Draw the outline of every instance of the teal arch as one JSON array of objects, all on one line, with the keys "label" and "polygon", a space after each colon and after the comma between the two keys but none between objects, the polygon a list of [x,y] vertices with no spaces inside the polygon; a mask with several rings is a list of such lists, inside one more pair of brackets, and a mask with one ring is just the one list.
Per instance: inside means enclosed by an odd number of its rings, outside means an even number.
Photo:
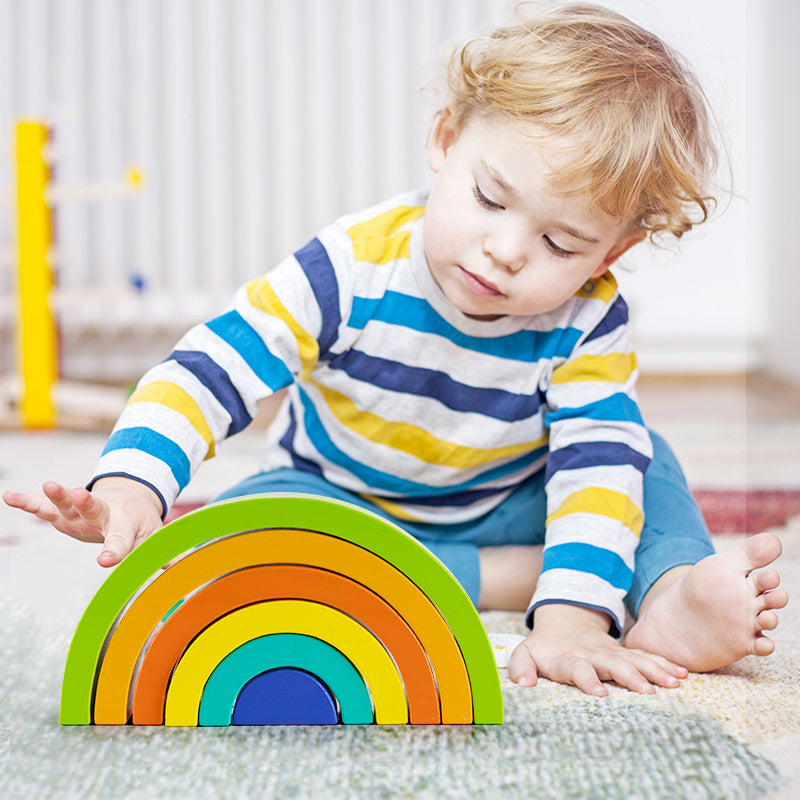
[{"label": "teal arch", "polygon": [[275,669],[290,667],[309,672],[325,683],[339,705],[340,721],[346,724],[371,724],[375,718],[369,693],[363,679],[350,661],[337,649],[326,642],[307,635],[286,633],[258,637],[236,648],[221,661],[213,671],[203,691],[200,703],[198,725],[203,726],[227,726],[231,724],[233,710],[239,693],[247,683],[261,673]]}]

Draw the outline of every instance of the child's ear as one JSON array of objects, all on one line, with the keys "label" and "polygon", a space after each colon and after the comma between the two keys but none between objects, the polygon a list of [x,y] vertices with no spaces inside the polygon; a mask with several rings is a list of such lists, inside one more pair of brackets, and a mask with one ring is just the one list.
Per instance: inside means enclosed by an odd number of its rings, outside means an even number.
[{"label": "child's ear", "polygon": [[625,236],[614,245],[609,251],[603,260],[592,274],[590,278],[598,278],[606,272],[616,260],[617,260],[632,247],[643,240],[646,236],[646,231],[642,229],[638,229],[633,232]]},{"label": "child's ear", "polygon": [[428,141],[429,165],[433,172],[439,171],[450,148],[457,138],[457,133],[455,123],[455,114],[450,106],[446,106],[437,113],[433,121]]}]

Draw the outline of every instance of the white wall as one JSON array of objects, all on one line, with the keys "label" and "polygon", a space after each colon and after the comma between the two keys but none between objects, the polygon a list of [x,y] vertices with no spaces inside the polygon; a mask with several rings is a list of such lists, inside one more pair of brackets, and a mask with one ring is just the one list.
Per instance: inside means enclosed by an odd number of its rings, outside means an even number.
[{"label": "white wall", "polygon": [[[627,259],[633,274],[617,271],[637,329],[637,348],[643,372],[714,373],[740,372],[761,360],[768,293],[763,282],[750,279],[747,232],[752,208],[747,167],[748,83],[750,41],[747,0],[669,0],[607,0],[606,4],[650,28],[685,55],[697,72],[726,140],[733,177],[734,196],[722,195],[717,217],[684,237],[676,249],[665,252],[648,245],[641,246]],[[719,176],[730,186],[727,173]]]},{"label": "white wall", "polygon": [[[53,126],[57,181],[62,187],[119,180],[129,163],[142,167],[146,189],[128,202],[62,203],[57,212],[58,296],[65,372],[71,377],[134,375],[167,350],[181,328],[218,310],[239,284],[260,274],[300,246],[331,219],[428,181],[424,142],[432,108],[421,104],[420,89],[435,73],[442,42],[492,28],[511,0],[0,0],[0,154],[0,192],[11,193],[10,144],[13,120],[22,116],[43,118]],[[0,266],[0,374],[11,367],[11,274]],[[0,205],[0,250],[12,247],[11,203]],[[141,337],[156,332],[155,352]],[[146,286],[140,295],[131,288],[134,278]]]},{"label": "white wall", "polygon": [[751,20],[758,54],[759,82],[753,87],[751,127],[753,188],[758,209],[751,226],[750,264],[754,279],[767,287],[769,302],[769,320],[765,333],[765,365],[779,377],[800,386],[800,248],[797,243],[800,226],[800,147],[797,142],[800,129],[800,92],[797,83],[800,78],[800,51],[796,34],[800,27],[800,5],[794,0],[771,0],[754,6]]},{"label": "white wall", "polygon": [[[159,324],[218,304],[235,284],[267,268],[336,215],[428,180],[423,141],[431,109],[418,90],[432,74],[442,40],[480,31],[509,17],[513,0],[73,0],[0,0],[0,149],[8,140],[12,118],[22,114],[46,117],[56,125],[60,180],[67,183],[114,179],[130,161],[143,166],[148,188],[132,202],[65,206],[59,213],[60,284],[75,291],[63,318],[66,331],[80,309],[101,325],[128,319],[127,338],[161,307]],[[781,222],[763,200],[773,197],[771,180],[782,187],[778,207],[787,210],[794,183],[783,173],[783,151],[797,154],[791,136],[753,122],[752,107],[767,103],[763,121],[782,113],[784,93],[774,80],[773,36],[797,63],[792,33],[797,30],[798,6],[791,0],[607,0],[606,4],[657,31],[694,62],[729,141],[736,193],[718,219],[685,238],[676,252],[660,253],[641,245],[630,259],[636,272],[619,275],[634,318],[644,372],[738,372],[767,363],[784,372],[794,356],[781,342],[797,334],[790,293],[781,290],[799,275],[785,239],[798,217]],[[66,358],[78,372],[116,369],[122,342],[99,339],[92,345],[78,338]],[[123,288],[132,275],[143,275],[150,290],[147,300],[110,313],[106,299],[87,312],[91,288],[110,283]],[[0,250],[11,245],[9,215],[0,213]],[[0,185],[11,187],[8,160],[0,164]],[[0,271],[0,300],[11,284]],[[774,155],[766,170],[766,151]]]}]

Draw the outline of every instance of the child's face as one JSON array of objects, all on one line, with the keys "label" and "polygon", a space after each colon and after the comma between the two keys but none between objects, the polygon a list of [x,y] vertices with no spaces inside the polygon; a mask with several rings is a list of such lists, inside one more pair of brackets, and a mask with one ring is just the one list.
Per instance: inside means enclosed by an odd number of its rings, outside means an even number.
[{"label": "child's face", "polygon": [[553,139],[541,138],[541,130],[531,123],[515,121],[501,114],[472,115],[456,135],[450,110],[445,109],[432,131],[429,153],[430,167],[437,173],[424,218],[424,247],[432,275],[450,302],[466,315],[489,319],[507,315],[534,315],[557,308],[590,279],[602,275],[619,256],[644,237],[644,231],[631,232],[627,222],[611,218],[592,205],[588,194],[566,194],[555,191],[547,178],[556,169],[567,148],[553,149]]}]

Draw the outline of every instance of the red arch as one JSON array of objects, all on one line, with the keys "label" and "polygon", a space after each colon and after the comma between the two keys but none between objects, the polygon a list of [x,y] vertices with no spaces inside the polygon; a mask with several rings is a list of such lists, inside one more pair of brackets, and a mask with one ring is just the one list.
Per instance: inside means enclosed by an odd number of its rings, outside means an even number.
[{"label": "red arch", "polygon": [[216,619],[237,608],[265,600],[290,598],[314,601],[332,606],[348,614],[371,630],[393,656],[403,681],[412,724],[437,724],[441,722],[438,693],[432,668],[417,637],[396,610],[371,590],[349,578],[330,571],[308,566],[275,564],[256,566],[228,574],[211,583],[189,598],[168,618],[146,650],[135,685],[133,699],[133,723],[139,725],[163,725],[164,707],[169,678],[183,651],[199,633]]}]

